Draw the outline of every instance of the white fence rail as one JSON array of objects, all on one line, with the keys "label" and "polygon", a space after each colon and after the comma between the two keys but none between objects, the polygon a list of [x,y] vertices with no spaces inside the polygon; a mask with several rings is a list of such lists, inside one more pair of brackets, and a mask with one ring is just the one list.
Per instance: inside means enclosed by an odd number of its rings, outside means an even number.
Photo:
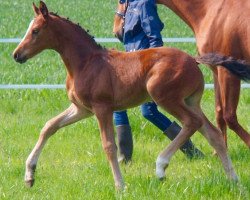
[{"label": "white fence rail", "polygon": [[[0,89],[65,89],[65,85],[63,84],[23,84],[17,85],[19,84],[0,84]],[[212,89],[214,88],[214,84],[205,84],[205,89]],[[244,89],[248,89],[250,88],[250,84],[241,84],[241,88]]]},{"label": "white fence rail", "polygon": [[[188,42],[186,43],[194,43],[196,42],[195,38],[163,38],[164,43],[165,42],[178,43]],[[114,38],[95,38],[96,42],[103,43],[116,43],[121,42],[118,39]],[[0,38],[0,43],[18,43],[22,40],[19,38]]]}]

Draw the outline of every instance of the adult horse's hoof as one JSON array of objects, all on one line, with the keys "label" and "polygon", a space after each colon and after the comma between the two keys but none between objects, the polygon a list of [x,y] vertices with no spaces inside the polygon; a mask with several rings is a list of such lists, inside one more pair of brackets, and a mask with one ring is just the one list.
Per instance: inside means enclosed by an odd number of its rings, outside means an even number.
[{"label": "adult horse's hoof", "polygon": [[35,180],[33,179],[29,180],[25,180],[25,183],[28,188],[31,188],[34,184]]}]

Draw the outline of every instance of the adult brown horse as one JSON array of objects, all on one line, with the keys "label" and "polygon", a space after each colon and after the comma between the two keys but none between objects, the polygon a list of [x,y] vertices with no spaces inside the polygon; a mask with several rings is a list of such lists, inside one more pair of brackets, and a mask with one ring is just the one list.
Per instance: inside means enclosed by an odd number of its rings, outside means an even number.
[{"label": "adult brown horse", "polygon": [[[194,32],[197,44],[198,52],[201,55],[211,52],[216,52],[224,55],[228,55],[240,59],[250,61],[250,28],[249,24],[250,12],[250,1],[238,0],[186,0],[157,0],[157,3],[163,4],[175,12],[183,21],[187,23]],[[250,149],[250,136],[246,130],[240,125],[237,119],[236,111],[239,99],[240,91],[240,79],[223,68],[210,66],[213,71],[215,87],[216,117],[218,126],[222,132],[225,140],[227,143],[227,136],[226,132],[227,126],[235,132],[244,142]],[[120,40],[122,36],[123,17],[127,5],[118,3],[118,7],[114,22],[114,26],[113,31]]]},{"label": "adult brown horse", "polygon": [[[198,67],[197,62],[215,65],[220,64],[236,73],[246,68],[244,64],[227,57],[209,54],[196,59],[177,49],[171,48],[158,48],[128,53],[105,49],[98,45],[90,35],[78,25],[53,13],[49,13],[45,4],[41,1],[39,8],[33,4],[35,16],[30,25],[25,36],[13,53],[14,58],[18,63],[23,63],[45,49],[53,49],[59,53],[65,64],[67,71],[66,87],[69,99],[72,103],[70,107],[60,114],[47,122],[41,132],[37,142],[26,162],[25,180],[28,186],[32,186],[34,182],[34,175],[39,155],[48,139],[60,128],[91,116],[95,114],[98,119],[102,143],[112,170],[116,187],[123,188],[123,182],[117,159],[117,149],[115,144],[112,115],[114,111],[133,107],[151,99],[182,122],[182,130],[169,146],[158,156],[156,164],[156,173],[159,178],[165,177],[165,170],[169,163],[172,156],[187,139],[197,130],[201,132],[218,153],[227,175],[230,179],[237,180],[237,176],[235,173],[220,131],[211,124],[205,116],[200,107],[200,102],[204,87],[203,75]],[[244,75],[238,74],[242,78],[249,78]]]}]

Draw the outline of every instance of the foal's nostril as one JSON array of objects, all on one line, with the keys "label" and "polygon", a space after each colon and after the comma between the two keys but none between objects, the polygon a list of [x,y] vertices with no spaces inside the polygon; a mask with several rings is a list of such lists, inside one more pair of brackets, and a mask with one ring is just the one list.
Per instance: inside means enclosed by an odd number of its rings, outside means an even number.
[{"label": "foal's nostril", "polygon": [[21,54],[15,53],[13,54],[13,58],[14,58],[16,62],[21,63],[21,64],[26,62],[27,58],[24,56],[19,55]]},{"label": "foal's nostril", "polygon": [[15,61],[17,61],[19,56],[18,57],[18,53],[14,53],[13,58],[14,56]]}]

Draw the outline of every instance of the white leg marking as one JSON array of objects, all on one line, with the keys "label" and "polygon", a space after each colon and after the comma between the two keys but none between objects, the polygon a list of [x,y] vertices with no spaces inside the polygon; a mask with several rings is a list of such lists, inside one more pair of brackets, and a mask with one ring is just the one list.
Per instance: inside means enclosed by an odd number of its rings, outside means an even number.
[{"label": "white leg marking", "polygon": [[159,155],[156,161],[156,176],[160,179],[164,178],[165,176],[165,170],[169,163],[169,160],[168,159],[164,159],[160,156]]}]

